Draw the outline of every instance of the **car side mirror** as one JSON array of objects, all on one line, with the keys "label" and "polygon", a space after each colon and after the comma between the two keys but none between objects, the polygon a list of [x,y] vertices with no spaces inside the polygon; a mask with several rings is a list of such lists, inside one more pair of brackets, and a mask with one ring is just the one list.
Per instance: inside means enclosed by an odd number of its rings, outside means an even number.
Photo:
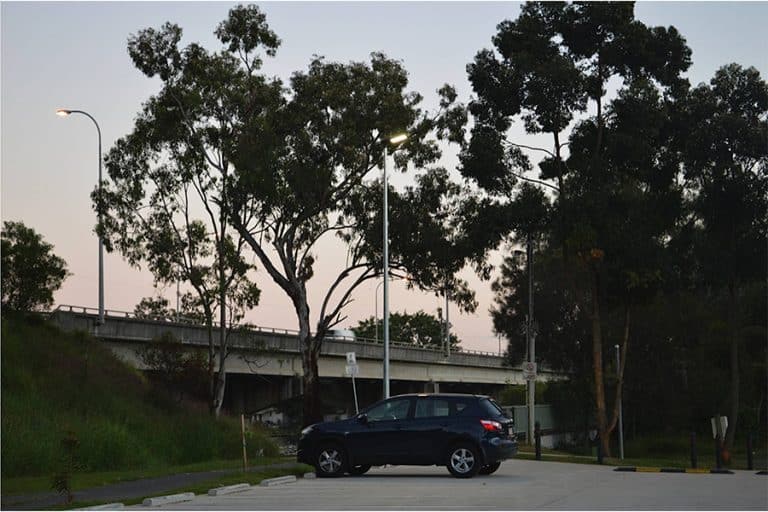
[{"label": "car side mirror", "polygon": [[369,420],[368,419],[367,415],[363,413],[357,416],[357,420],[362,424],[366,424],[367,425]]}]

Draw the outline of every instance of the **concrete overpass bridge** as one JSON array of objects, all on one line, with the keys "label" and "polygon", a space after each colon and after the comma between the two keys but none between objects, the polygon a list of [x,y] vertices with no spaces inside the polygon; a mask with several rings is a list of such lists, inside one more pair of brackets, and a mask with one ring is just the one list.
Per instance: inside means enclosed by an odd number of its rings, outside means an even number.
[{"label": "concrete overpass bridge", "polygon": [[[225,407],[233,412],[253,412],[266,406],[301,394],[302,363],[297,331],[254,326],[247,329],[236,330],[230,333],[227,365],[228,383],[225,395]],[[448,356],[438,349],[421,348],[395,341],[390,345],[390,377],[392,394],[433,391],[497,394],[507,383],[524,384],[522,369],[503,366],[501,357],[497,354],[463,349]],[[171,333],[190,350],[207,350],[208,340],[205,325],[186,322],[137,318],[132,313],[108,311],[105,324],[97,327],[97,310],[74,306],[59,306],[51,315],[51,320],[65,330],[84,330],[104,342],[117,356],[139,369],[148,370],[137,353],[147,343],[165,333]],[[383,345],[372,340],[348,338],[324,339],[318,364],[323,394],[332,402],[353,403],[350,379],[345,374],[346,352],[356,352],[359,370],[356,380],[361,407],[380,398],[382,385]],[[539,372],[539,380],[543,382],[560,376],[544,369]]]}]

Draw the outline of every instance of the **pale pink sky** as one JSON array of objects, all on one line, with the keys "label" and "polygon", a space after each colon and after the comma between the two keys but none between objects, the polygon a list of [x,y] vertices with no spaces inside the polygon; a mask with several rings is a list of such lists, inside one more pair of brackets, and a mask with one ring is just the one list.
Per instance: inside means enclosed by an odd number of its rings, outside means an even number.
[{"label": "pale pink sky", "polygon": [[[97,240],[93,232],[95,217],[88,199],[97,177],[96,131],[90,120],[82,116],[63,119],[53,115],[57,107],[86,110],[100,122],[105,153],[115,140],[129,132],[142,102],[158,90],[159,82],[145,78],[132,64],[125,49],[128,35],[172,20],[184,29],[184,42],[199,41],[210,49],[219,48],[212,32],[233,4],[226,2],[176,2],[40,3],[2,2],[1,11],[2,74],[0,80],[2,99],[2,220],[21,220],[44,235],[74,273],[55,296],[56,303],[97,306]],[[488,47],[498,22],[516,16],[520,4],[512,2],[395,2],[381,3],[295,2],[283,3],[258,3],[283,42],[275,59],[265,59],[265,72],[285,78],[293,71],[305,68],[314,53],[338,61],[363,60],[374,50],[402,60],[411,77],[410,88],[424,94],[426,107],[434,107],[438,99],[434,91],[446,82],[456,85],[463,102],[471,93],[464,68],[480,48]],[[676,25],[692,47],[694,64],[688,75],[693,83],[708,81],[718,67],[732,61],[757,67],[765,78],[768,68],[764,23],[768,18],[768,3],[653,3],[638,3],[635,16],[650,25]],[[140,298],[153,293],[151,274],[128,267],[119,254],[105,256],[106,308],[131,311]],[[496,352],[499,346],[488,311],[492,300],[489,282],[482,282],[466,271],[481,303],[474,315],[450,314],[454,329],[466,348]],[[263,272],[256,277],[263,291],[262,303],[247,316],[249,321],[265,326],[296,328],[295,316],[288,300]],[[337,242],[330,238],[320,245],[315,277],[310,283],[310,299],[315,312],[320,297],[341,268],[335,263],[343,252]],[[420,309],[433,313],[443,301],[431,295],[409,291],[396,282],[392,287],[390,310],[415,312]],[[360,287],[347,311],[349,327],[374,314],[374,281]],[[526,136],[517,127],[510,135],[526,144],[550,143]],[[455,148],[447,150],[442,164],[452,170],[456,165]],[[176,288],[169,288],[164,295],[172,300]]]}]

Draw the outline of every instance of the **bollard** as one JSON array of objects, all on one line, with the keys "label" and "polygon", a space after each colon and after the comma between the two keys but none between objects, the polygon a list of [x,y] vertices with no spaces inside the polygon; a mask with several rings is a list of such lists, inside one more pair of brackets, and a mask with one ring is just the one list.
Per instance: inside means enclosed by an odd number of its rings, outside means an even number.
[{"label": "bollard", "polygon": [[535,425],[535,433],[534,431],[535,439],[535,454],[536,460],[541,460],[541,435],[540,422],[536,420]]},{"label": "bollard", "polygon": [[722,468],[721,449],[721,442],[720,437],[718,434],[715,438],[715,453],[716,469],[719,470]]},{"label": "bollard", "polygon": [[754,470],[753,457],[753,438],[752,433],[749,433],[747,437],[747,460],[748,470]]},{"label": "bollard", "polygon": [[691,431],[690,436],[690,446],[691,468],[696,469],[697,467],[697,463],[696,440],[696,433]]},{"label": "bollard", "polygon": [[598,464],[602,465],[603,463],[603,455],[601,439],[599,435],[599,433],[596,438],[597,446],[597,460]]}]

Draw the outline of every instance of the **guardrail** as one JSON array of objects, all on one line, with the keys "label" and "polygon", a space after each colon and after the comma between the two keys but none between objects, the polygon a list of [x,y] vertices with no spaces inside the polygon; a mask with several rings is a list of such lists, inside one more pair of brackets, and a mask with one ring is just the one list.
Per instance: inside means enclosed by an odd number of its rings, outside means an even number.
[{"label": "guardrail", "polygon": [[[131,312],[105,309],[105,317],[134,319],[147,321],[194,326],[201,326],[206,325],[197,319],[180,316],[167,317],[163,316],[155,317],[140,315]],[[246,323],[228,326],[229,329],[257,333],[283,334],[297,336],[300,331],[291,329],[277,328]],[[384,341],[367,338],[338,336],[326,336],[326,341],[342,341],[367,345],[382,345]],[[63,311],[88,315],[98,315],[99,310],[95,308],[63,304],[58,306],[51,312]],[[438,353],[445,352],[440,348],[418,346],[409,342],[398,340],[390,340],[390,346],[411,348]],[[499,353],[466,349],[462,347],[453,347],[451,351],[460,354],[476,355],[501,358]],[[220,324],[214,321],[213,327],[218,329]]]}]

